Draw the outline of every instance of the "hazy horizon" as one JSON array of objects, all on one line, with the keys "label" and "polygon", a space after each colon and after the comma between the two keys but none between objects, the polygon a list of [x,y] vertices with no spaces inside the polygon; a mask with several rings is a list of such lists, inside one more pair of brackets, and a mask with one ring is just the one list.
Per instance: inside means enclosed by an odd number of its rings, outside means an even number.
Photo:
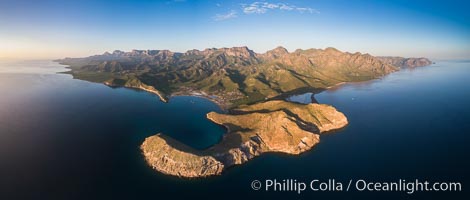
[{"label": "hazy horizon", "polygon": [[55,59],[67,57],[82,57],[120,50],[125,51],[155,49],[166,49],[177,52],[183,52],[193,49],[220,48],[224,47],[245,46],[258,53],[263,53],[278,46],[283,46],[291,52],[297,49],[322,48],[333,47],[342,51],[367,53],[378,56],[427,57],[433,59],[470,59],[470,25],[467,19],[470,15],[466,10],[466,3],[457,1],[406,1],[378,2],[368,1],[354,2],[338,0],[330,1],[302,1],[298,0],[284,1],[199,1],[183,0],[151,1],[147,0],[114,2],[110,1],[63,1],[49,0],[40,2],[24,0],[0,0],[0,59]]}]

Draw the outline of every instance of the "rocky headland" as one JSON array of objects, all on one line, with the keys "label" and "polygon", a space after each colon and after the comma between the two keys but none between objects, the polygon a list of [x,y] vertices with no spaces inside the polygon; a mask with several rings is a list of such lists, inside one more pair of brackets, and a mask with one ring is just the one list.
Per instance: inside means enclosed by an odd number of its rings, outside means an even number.
[{"label": "rocky headland", "polygon": [[299,154],[309,150],[321,140],[319,134],[342,128],[348,124],[347,118],[332,106],[321,104],[311,104],[305,105],[282,101],[270,101],[244,107],[234,110],[238,114],[221,114],[213,112],[207,114],[207,118],[215,123],[226,126],[227,132],[219,143],[205,150],[196,150],[170,138],[161,133],[147,138],[141,145],[141,149],[146,160],[153,168],[165,174],[183,177],[203,177],[221,174],[226,169],[232,166],[242,164],[264,153],[275,152],[290,154]]},{"label": "rocky headland", "polygon": [[431,63],[433,62],[426,58],[412,58],[394,57],[376,57],[380,60],[385,63],[401,68],[412,68],[430,65],[433,64]]}]

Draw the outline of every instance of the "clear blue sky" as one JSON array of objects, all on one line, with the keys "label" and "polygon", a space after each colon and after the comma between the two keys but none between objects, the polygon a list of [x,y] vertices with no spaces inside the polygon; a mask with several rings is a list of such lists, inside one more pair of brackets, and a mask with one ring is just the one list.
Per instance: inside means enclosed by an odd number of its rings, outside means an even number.
[{"label": "clear blue sky", "polygon": [[262,52],[280,45],[291,51],[297,49],[334,47],[344,51],[370,53],[374,55],[422,56],[433,58],[470,58],[470,3],[452,0],[438,1],[405,0],[387,1],[319,0],[301,1],[297,0],[287,1],[250,1],[212,0],[208,1],[174,0],[136,0],[132,1],[90,0],[43,0],[0,0],[0,57],[27,58],[52,58],[85,56],[118,49],[128,51],[132,49],[166,49],[183,52],[189,49],[201,49],[213,47],[247,46],[257,52]]}]

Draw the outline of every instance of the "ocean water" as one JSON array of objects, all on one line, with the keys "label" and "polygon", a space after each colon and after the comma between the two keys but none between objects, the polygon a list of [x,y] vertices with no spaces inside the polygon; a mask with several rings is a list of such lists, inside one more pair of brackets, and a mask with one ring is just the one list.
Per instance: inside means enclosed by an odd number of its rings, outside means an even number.
[{"label": "ocean water", "polygon": [[[186,180],[163,175],[149,168],[140,153],[139,146],[146,137],[161,132],[169,135],[192,147],[202,149],[219,141],[225,130],[205,119],[205,114],[211,111],[222,112],[213,102],[197,97],[173,97],[168,104],[160,102],[156,96],[140,91],[122,88],[114,89],[103,85],[74,79],[69,75],[55,73],[66,70],[64,66],[48,61],[29,61],[13,62],[0,62],[0,199],[180,199],[184,198],[227,199],[247,199],[258,198],[291,199],[333,198],[344,199],[358,198],[367,199],[426,199],[430,197],[452,199],[466,199],[468,195],[470,160],[469,152],[470,132],[470,62],[439,62],[431,66],[401,71],[377,80],[362,83],[348,84],[314,95],[314,100],[334,106],[348,117],[350,124],[343,130],[321,136],[321,141],[313,150],[297,156],[278,154],[266,154],[240,166],[233,167],[221,176],[202,179]],[[405,192],[307,191],[299,194],[294,191],[255,191],[251,187],[252,180],[293,179],[306,182],[315,179],[326,181],[332,179],[343,182],[360,179],[383,182],[416,179],[441,182],[448,181],[462,183],[462,192],[416,192],[410,195]],[[299,102],[312,101],[312,93],[289,98]]]}]

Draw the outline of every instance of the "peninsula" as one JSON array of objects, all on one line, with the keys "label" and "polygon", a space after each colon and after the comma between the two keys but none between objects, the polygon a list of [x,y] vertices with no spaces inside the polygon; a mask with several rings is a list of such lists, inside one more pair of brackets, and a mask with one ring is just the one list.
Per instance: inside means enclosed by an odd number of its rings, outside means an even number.
[{"label": "peninsula", "polygon": [[284,47],[279,47],[262,54],[256,53],[246,47],[234,47],[232,48],[213,48],[202,50],[190,50],[184,53],[178,53],[165,50],[134,50],[130,52],[117,51],[83,58],[67,58],[56,61],[70,66],[71,71],[67,72],[75,78],[105,84],[112,87],[123,87],[136,88],[155,94],[164,102],[171,100],[171,96],[184,95],[195,95],[205,97],[215,102],[229,112],[225,113],[207,113],[207,119],[226,128],[227,132],[219,143],[205,150],[196,150],[161,133],[146,138],[140,147],[148,164],[156,170],[165,174],[183,177],[203,177],[221,174],[226,168],[243,163],[266,152],[278,152],[290,154],[299,154],[312,148],[320,139],[320,134],[343,128],[348,124],[347,118],[333,107],[328,105],[312,103],[306,105],[283,101],[285,95],[308,91],[321,91],[340,83],[364,81],[378,78],[402,69],[430,65],[431,61],[425,58],[377,57],[368,54],[343,52],[334,48],[298,50],[289,53]]}]

